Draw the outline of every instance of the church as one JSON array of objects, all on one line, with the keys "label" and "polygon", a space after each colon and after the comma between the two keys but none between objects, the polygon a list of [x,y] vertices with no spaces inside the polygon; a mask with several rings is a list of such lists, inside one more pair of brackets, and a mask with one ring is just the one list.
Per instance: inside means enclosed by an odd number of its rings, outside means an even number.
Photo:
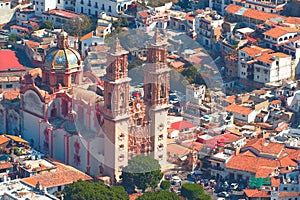
[{"label": "church", "polygon": [[120,44],[118,38],[107,54],[107,61],[106,74],[101,81],[91,72],[84,72],[82,59],[78,51],[68,46],[68,34],[62,30],[57,36],[57,47],[49,49],[42,66],[39,75],[28,73],[21,79],[19,110],[13,114],[17,116],[19,127],[17,132],[35,148],[49,156],[72,166],[91,175],[101,174],[109,176],[113,182],[118,181],[122,168],[126,166],[129,159],[138,154],[151,155],[158,160],[162,167],[167,163],[166,143],[167,139],[167,116],[169,105],[170,72],[167,63],[167,44],[157,29],[154,36],[147,44],[147,59],[143,65],[144,73],[144,96],[131,96],[130,85],[131,80],[128,76],[128,53]]}]

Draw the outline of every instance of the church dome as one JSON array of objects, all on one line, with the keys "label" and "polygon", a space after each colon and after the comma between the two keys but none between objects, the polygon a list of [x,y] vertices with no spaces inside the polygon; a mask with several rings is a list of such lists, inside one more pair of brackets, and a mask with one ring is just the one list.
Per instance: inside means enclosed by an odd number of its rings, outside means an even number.
[{"label": "church dome", "polygon": [[68,35],[66,32],[62,31],[57,36],[58,40],[57,45],[57,47],[50,49],[46,56],[45,55],[44,65],[43,65],[45,70],[50,71],[54,71],[59,73],[63,73],[67,71],[72,71],[72,69],[78,69],[80,66],[81,61],[81,57],[77,50],[74,49],[68,46]]}]

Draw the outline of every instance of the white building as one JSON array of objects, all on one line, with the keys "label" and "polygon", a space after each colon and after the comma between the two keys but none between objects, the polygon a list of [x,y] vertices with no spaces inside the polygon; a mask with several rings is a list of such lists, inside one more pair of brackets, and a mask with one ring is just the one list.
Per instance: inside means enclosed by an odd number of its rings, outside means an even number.
[{"label": "white building", "polygon": [[246,8],[250,8],[261,11],[269,13],[279,13],[284,9],[284,5],[285,7],[287,1],[285,0],[273,0],[269,1],[257,0],[234,0],[233,3],[237,5],[241,5]]},{"label": "white building", "polygon": [[119,13],[125,11],[128,7],[130,5],[135,1],[131,0],[92,0],[77,0],[75,4],[75,12],[84,14],[89,15],[93,15],[98,16],[98,14],[102,12],[106,12],[109,15],[114,16],[118,16]]},{"label": "white building", "polygon": [[263,33],[264,35],[264,39],[265,45],[267,48],[271,48],[277,51],[279,51],[292,56],[292,76],[295,76],[297,79],[300,75],[300,38],[299,33],[300,35],[300,30],[295,28],[287,27],[277,27],[272,29],[271,29]]},{"label": "white building", "polygon": [[15,10],[11,8],[11,1],[5,0],[0,0],[0,24],[5,24],[9,22],[12,18],[14,14],[14,12]]},{"label": "white building", "polygon": [[240,120],[244,122],[251,123],[249,122],[254,122],[255,120],[256,115],[256,111],[250,108],[244,106],[233,104],[230,105],[226,107],[226,109],[227,112],[231,112],[233,114],[234,118],[235,119]]},{"label": "white building", "polygon": [[200,41],[201,44],[209,48],[212,48],[212,44],[218,40],[218,38],[221,34],[221,26],[224,22],[224,18],[217,14],[218,13],[214,10],[206,9],[204,12],[204,9],[201,13],[197,12],[199,13],[195,16],[195,25],[196,29],[197,37]]},{"label": "white building", "polygon": [[101,17],[102,18],[98,19],[97,25],[98,25],[95,30],[90,32],[83,36],[80,40],[82,45],[81,46],[81,55],[83,55],[85,57],[90,46],[96,46],[104,44],[104,42],[106,35],[110,34],[112,29],[112,23],[104,19],[106,19],[107,18],[105,13],[101,13]]},{"label": "white building", "polygon": [[145,10],[138,12],[136,16],[136,27],[145,31],[150,31],[154,29],[154,28],[158,28],[165,29],[170,25],[169,22],[171,18],[171,13],[170,9],[172,5],[172,3],[168,3],[163,6],[154,8],[153,9]]},{"label": "white building", "polygon": [[277,82],[284,79],[288,79],[291,78],[292,74],[292,57],[283,53],[279,52],[275,53],[267,54],[264,54],[256,58],[257,62],[254,65],[254,81],[256,81],[262,83],[268,83]]},{"label": "white building", "polygon": [[205,98],[206,86],[204,85],[199,85],[191,84],[186,87],[186,101],[195,104],[200,105]]},{"label": "white building", "polygon": [[73,18],[80,17],[80,15],[71,11],[62,10],[58,9],[51,9],[53,10],[48,10],[43,12],[42,15],[43,20],[45,21],[45,20],[53,22],[55,28],[63,28],[68,22],[70,20]]},{"label": "white building", "polygon": [[256,46],[252,45],[254,46],[246,47],[242,48],[238,53],[238,77],[243,79],[252,80],[253,80],[253,69],[255,61],[256,58],[262,55],[262,53],[272,52],[272,50],[271,49],[267,49]]}]

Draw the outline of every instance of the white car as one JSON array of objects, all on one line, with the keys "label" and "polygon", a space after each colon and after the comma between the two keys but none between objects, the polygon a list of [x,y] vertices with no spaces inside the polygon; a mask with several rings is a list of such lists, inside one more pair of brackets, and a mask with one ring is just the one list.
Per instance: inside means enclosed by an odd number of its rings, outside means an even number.
[{"label": "white car", "polygon": [[223,197],[228,198],[229,197],[229,193],[228,193],[224,191],[217,194],[218,197]]},{"label": "white car", "polygon": [[172,181],[177,182],[181,182],[181,181],[180,177],[176,176],[173,176],[172,179]]},{"label": "white car", "polygon": [[238,184],[236,183],[232,183],[230,186],[231,191],[232,190],[234,190],[238,189]]}]

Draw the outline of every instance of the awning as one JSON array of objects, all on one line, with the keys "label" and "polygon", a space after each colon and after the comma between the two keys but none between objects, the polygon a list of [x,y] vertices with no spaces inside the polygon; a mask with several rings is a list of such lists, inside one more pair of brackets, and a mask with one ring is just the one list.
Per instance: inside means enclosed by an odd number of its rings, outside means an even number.
[{"label": "awning", "polygon": [[4,135],[14,141],[20,143],[27,144],[30,143],[20,137],[11,135]]}]

